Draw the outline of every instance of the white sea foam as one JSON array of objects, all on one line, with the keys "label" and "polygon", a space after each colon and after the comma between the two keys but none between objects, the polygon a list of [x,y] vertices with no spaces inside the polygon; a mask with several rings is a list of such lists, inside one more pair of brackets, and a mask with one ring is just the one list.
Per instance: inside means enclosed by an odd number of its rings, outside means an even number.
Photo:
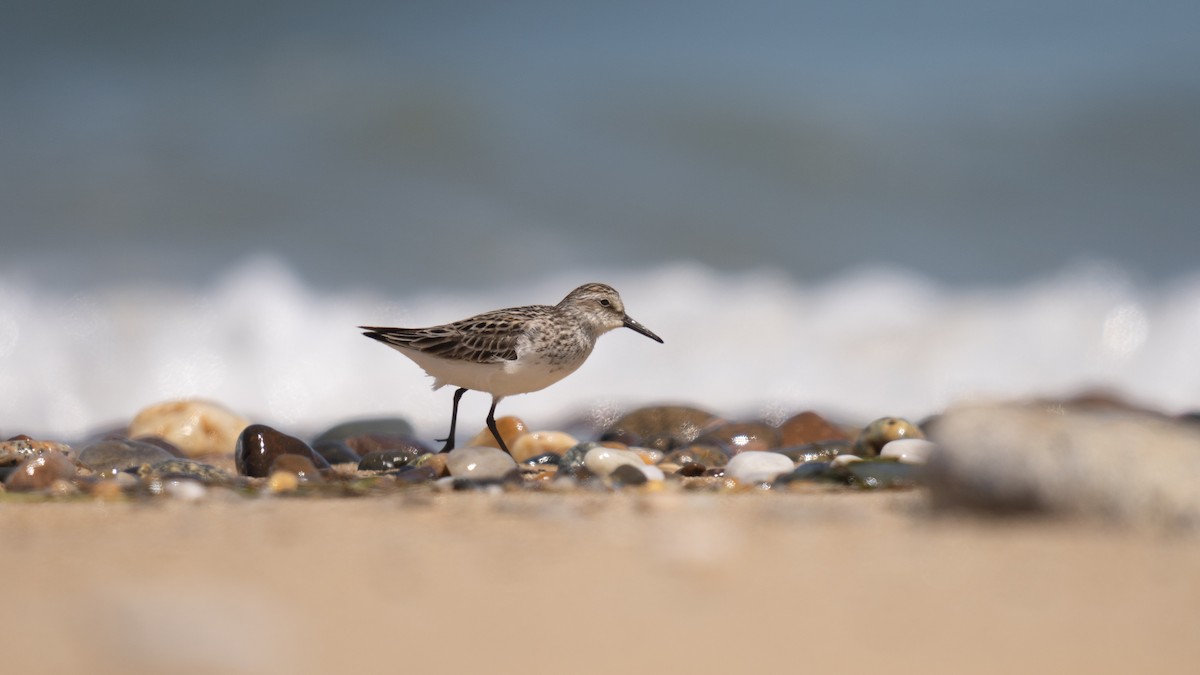
[{"label": "white sea foam", "polygon": [[[605,336],[584,368],[546,391],[507,399],[500,409],[544,428],[582,410],[603,416],[640,403],[668,401],[695,403],[728,415],[774,418],[807,407],[861,420],[887,414],[920,417],[963,398],[1070,394],[1086,388],[1105,387],[1172,412],[1200,408],[1200,277],[1152,290],[1137,287],[1114,271],[1089,267],[1011,289],[950,289],[898,271],[861,270],[819,285],[802,285],[781,274],[762,272],[730,275],[682,264],[643,272],[597,272],[552,276],[525,287],[498,286],[472,295],[420,292],[395,298],[368,291],[335,293],[310,289],[273,258],[253,258],[229,270],[205,289],[104,287],[72,294],[48,290],[30,278],[0,277],[0,432],[76,436],[128,418],[146,404],[177,397],[213,398],[258,421],[309,431],[346,418],[398,414],[411,418],[423,434],[444,433],[451,391],[429,392],[430,380],[410,361],[357,334],[356,325],[429,325],[512,304],[553,303],[580,282],[605,280],[621,290],[630,314],[665,338],[662,346],[626,330]],[[464,398],[462,434],[481,426],[489,397],[477,393]]]}]

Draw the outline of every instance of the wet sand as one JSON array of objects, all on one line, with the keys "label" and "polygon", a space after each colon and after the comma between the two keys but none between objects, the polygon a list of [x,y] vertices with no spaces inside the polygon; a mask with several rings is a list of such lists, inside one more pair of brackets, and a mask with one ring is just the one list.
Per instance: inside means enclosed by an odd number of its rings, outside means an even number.
[{"label": "wet sand", "polygon": [[804,672],[949,673],[1074,672],[1189,672],[1200,659],[1200,538],[1059,520],[994,520],[929,515],[921,492],[888,493],[744,494],[510,493],[497,495],[416,491],[399,496],[336,500],[211,498],[199,503],[0,503],[0,564],[8,576],[0,611],[6,673],[199,673],[419,672],[424,673]]}]

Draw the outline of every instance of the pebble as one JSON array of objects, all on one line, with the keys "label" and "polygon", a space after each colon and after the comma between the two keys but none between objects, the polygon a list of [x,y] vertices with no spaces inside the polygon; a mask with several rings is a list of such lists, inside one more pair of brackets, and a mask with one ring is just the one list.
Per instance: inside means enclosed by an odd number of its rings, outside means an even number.
[{"label": "pebble", "polygon": [[407,434],[383,434],[367,433],[349,437],[342,441],[350,450],[362,457],[375,452],[405,452],[415,456],[419,454],[430,453],[432,449],[414,436]]},{"label": "pebble", "polygon": [[[514,416],[505,416],[496,419],[496,426],[507,448],[513,450],[519,439],[529,432],[526,424],[521,418]],[[473,447],[490,447],[499,449],[499,445],[490,430],[485,426],[467,445]]]},{"label": "pebble", "polygon": [[775,452],[755,451],[745,451],[731,458],[725,468],[725,475],[732,477],[742,483],[755,483],[772,481],[780,475],[791,472],[796,468],[794,463],[786,456]]},{"label": "pebble", "polygon": [[437,477],[448,476],[448,470],[446,453],[429,453],[418,456],[410,466],[414,468],[428,468],[432,470]]},{"label": "pebble", "polygon": [[409,447],[396,450],[378,451],[367,453],[358,464],[358,471],[388,471],[411,464],[420,456],[433,453],[420,453],[414,448]]},{"label": "pebble", "polygon": [[52,441],[36,441],[24,435],[11,438],[4,442],[0,442],[0,465],[10,465],[15,464],[29,457],[51,451],[56,451],[66,456],[70,457],[75,454],[73,449],[68,445]]},{"label": "pebble", "polygon": [[831,464],[834,466],[842,466],[853,463],[863,461],[863,458],[853,454],[841,454],[831,459]]},{"label": "pebble", "polygon": [[188,457],[197,457],[232,453],[240,433],[249,423],[245,418],[214,402],[193,399],[159,403],[143,409],[133,418],[128,431],[128,437],[154,436],[162,438],[176,447]]},{"label": "pebble", "polygon": [[58,480],[69,480],[75,476],[76,470],[74,463],[63,453],[55,451],[47,451],[38,455],[29,457],[22,461],[14,471],[5,480],[5,488],[13,492],[25,491],[33,491],[49,488]]},{"label": "pebble", "polygon": [[912,438],[893,440],[884,445],[880,452],[880,458],[893,458],[903,462],[915,464],[922,464],[926,462],[937,446],[928,440]]},{"label": "pebble", "polygon": [[688,406],[650,406],[634,410],[617,419],[601,436],[602,440],[617,440],[629,445],[643,446],[667,452],[694,442],[704,431],[720,422],[720,418],[707,411]]},{"label": "pebble", "polygon": [[569,450],[560,458],[559,465],[558,476],[582,477],[581,474],[587,474],[587,469],[585,463],[586,454],[593,449],[598,448],[605,447],[598,443],[592,442],[585,442],[577,445]]},{"label": "pebble", "polygon": [[795,462],[800,463],[811,461],[826,461],[842,454],[851,454],[853,446],[850,440],[825,440],[797,446],[779,448],[774,451],[786,455]]},{"label": "pebble", "polygon": [[835,468],[830,472],[833,476],[839,478],[846,484],[858,487],[872,489],[912,487],[918,483],[921,466],[914,464],[910,464],[892,460],[871,459],[847,464]]},{"label": "pebble", "polygon": [[623,486],[634,486],[646,484],[649,480],[648,476],[638,467],[630,464],[619,466],[608,475],[614,485]]},{"label": "pebble", "polygon": [[829,421],[817,413],[810,411],[806,411],[795,415],[783,422],[779,427],[782,446],[796,446],[827,441],[850,440],[850,436],[840,427]]},{"label": "pebble", "polygon": [[633,451],[615,449],[604,447],[597,447],[588,451],[584,458],[584,465],[591,473],[600,476],[609,476],[619,466],[628,465],[640,468],[646,465],[639,454]]},{"label": "pebble", "polygon": [[313,440],[313,447],[329,442],[345,441],[351,437],[366,435],[393,436],[412,436],[415,432],[410,422],[406,419],[393,417],[384,418],[369,418],[350,421],[338,424],[324,431]]},{"label": "pebble", "polygon": [[578,439],[566,433],[557,431],[542,431],[523,434],[518,437],[514,443],[507,445],[515,461],[524,462],[533,457],[549,453],[550,454],[562,455],[579,443]]},{"label": "pebble", "polygon": [[285,471],[295,474],[301,482],[310,482],[314,483],[323,482],[324,478],[311,459],[304,456],[293,454],[284,454],[275,458],[270,467],[270,473]]},{"label": "pebble", "polygon": [[780,445],[780,434],[778,429],[764,422],[739,422],[722,424],[704,433],[696,442],[714,444],[727,449],[730,455],[745,451],[765,451],[773,449]]},{"label": "pebble", "polygon": [[268,478],[267,487],[270,492],[276,494],[292,492],[299,488],[300,480],[299,476],[289,471],[276,471],[271,473]]},{"label": "pebble", "polygon": [[161,494],[175,500],[186,502],[195,502],[204,498],[208,492],[207,488],[200,482],[185,478],[168,478],[162,480],[161,489]]},{"label": "pebble", "polygon": [[1195,528],[1200,522],[1200,429],[1197,425],[1142,412],[1079,408],[1052,403],[1034,404],[1020,402],[966,406],[949,409],[930,431],[938,449],[925,464],[923,481],[928,485],[934,506],[992,513],[1047,512],[1161,526]]},{"label": "pebble", "polygon": [[361,461],[362,457],[348,446],[345,442],[338,440],[329,440],[316,443],[313,446],[314,451],[320,455],[331,465],[352,463],[357,464]]},{"label": "pebble", "polygon": [[457,448],[447,453],[446,462],[450,476],[457,478],[468,478],[474,480],[497,480],[503,478],[510,472],[516,470],[517,465],[511,456],[497,448],[483,446]]},{"label": "pebble", "polygon": [[863,429],[856,440],[853,453],[863,457],[872,457],[878,455],[882,447],[889,442],[903,438],[910,438],[923,439],[924,435],[916,425],[903,418],[893,417],[884,417],[873,421]]},{"label": "pebble", "polygon": [[156,445],[137,440],[103,440],[87,446],[79,453],[78,462],[87,469],[99,474],[109,475],[146,465],[152,465],[175,459],[175,455]]},{"label": "pebble", "polygon": [[522,461],[522,464],[529,466],[558,466],[562,458],[559,454],[551,453],[545,453],[528,458]]},{"label": "pebble", "polygon": [[672,463],[682,465],[697,463],[705,467],[713,467],[724,466],[728,461],[729,455],[716,446],[708,445],[691,445],[672,451],[663,457],[662,463]]},{"label": "pebble", "polygon": [[256,424],[247,427],[237,440],[234,457],[237,470],[240,475],[255,477],[267,477],[270,472],[270,467],[277,457],[286,454],[293,454],[306,457],[319,469],[329,469],[328,463],[311,449],[308,445],[299,439],[282,433],[266,425]]},{"label": "pebble", "polygon": [[776,484],[785,484],[793,482],[816,481],[825,479],[829,477],[832,467],[832,463],[827,461],[806,461],[797,466],[795,470],[790,473],[779,476],[776,480]]},{"label": "pebble", "polygon": [[[231,482],[234,476],[223,470],[211,465],[180,458],[173,458],[150,465],[142,465],[137,474],[144,478],[186,478],[209,484],[223,484]],[[121,476],[129,474],[117,474],[118,480]]]}]

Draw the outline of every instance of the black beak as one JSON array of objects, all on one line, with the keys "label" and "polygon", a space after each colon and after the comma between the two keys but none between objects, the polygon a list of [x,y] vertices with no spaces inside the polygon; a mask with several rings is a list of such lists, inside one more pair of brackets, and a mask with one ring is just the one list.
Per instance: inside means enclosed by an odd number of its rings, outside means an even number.
[{"label": "black beak", "polygon": [[664,342],[661,338],[638,322],[626,315],[623,322],[624,327],[629,328],[647,337],[660,343]]}]

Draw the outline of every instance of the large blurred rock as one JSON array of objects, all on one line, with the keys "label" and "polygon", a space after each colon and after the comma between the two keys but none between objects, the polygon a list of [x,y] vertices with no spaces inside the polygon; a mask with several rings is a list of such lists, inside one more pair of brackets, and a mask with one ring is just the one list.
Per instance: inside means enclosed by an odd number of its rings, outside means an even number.
[{"label": "large blurred rock", "polygon": [[1120,521],[1176,525],[1200,525],[1200,430],[1195,425],[1136,411],[1042,404],[992,404],[949,410],[930,431],[938,449],[930,456],[925,477],[935,504],[940,507],[962,507],[993,512],[1042,512],[1091,515]]}]

